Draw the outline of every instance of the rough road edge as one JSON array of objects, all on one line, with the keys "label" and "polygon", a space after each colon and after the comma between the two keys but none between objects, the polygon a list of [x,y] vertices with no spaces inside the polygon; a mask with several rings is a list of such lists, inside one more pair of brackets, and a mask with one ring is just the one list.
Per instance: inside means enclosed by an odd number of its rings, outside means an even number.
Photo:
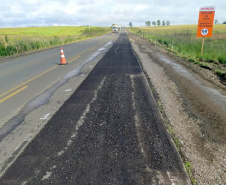
[{"label": "rough road edge", "polygon": [[[153,99],[157,108],[158,108],[158,113],[163,121],[164,125],[163,125],[165,129],[167,132],[168,139],[169,139],[173,146],[176,150],[178,155],[179,160],[180,159],[182,166],[183,164],[183,169],[186,173],[186,176],[187,180],[186,184],[191,184],[190,178],[188,174],[187,170],[185,167],[184,162],[186,161],[181,152],[179,150],[178,152],[178,147],[176,145],[174,141],[175,137],[172,133],[170,133],[168,129],[169,123],[169,121],[165,113],[163,107],[157,102],[160,102],[160,100],[158,96],[158,94],[153,85],[143,65],[141,60],[133,47],[133,43],[130,42],[131,46],[133,52],[138,61],[140,66],[143,71],[143,77],[144,77],[147,88],[149,91],[150,96],[154,98]],[[130,39],[128,40],[130,41]]]}]

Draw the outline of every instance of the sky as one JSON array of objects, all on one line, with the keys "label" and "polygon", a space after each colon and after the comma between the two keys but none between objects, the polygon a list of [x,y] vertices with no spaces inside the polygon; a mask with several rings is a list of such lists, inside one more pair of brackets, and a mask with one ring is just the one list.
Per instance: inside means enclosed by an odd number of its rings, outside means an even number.
[{"label": "sky", "polygon": [[113,23],[122,26],[128,26],[131,21],[134,27],[141,26],[145,26],[145,21],[170,21],[170,25],[197,24],[198,22],[199,9],[203,6],[215,6],[215,18],[221,23],[226,21],[226,0],[0,0],[0,27],[19,27],[42,26],[84,26],[88,25],[93,26],[103,26],[110,27]]}]

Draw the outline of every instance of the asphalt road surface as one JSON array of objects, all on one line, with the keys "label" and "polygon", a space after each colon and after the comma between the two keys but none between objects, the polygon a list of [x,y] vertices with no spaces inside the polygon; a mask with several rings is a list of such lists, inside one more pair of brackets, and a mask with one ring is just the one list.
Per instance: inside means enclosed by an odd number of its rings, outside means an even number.
[{"label": "asphalt road surface", "polygon": [[5,137],[5,133],[1,129],[2,125],[7,125],[7,122],[13,117],[18,114],[22,107],[23,107],[30,101],[50,87],[61,79],[63,75],[67,74],[74,68],[80,64],[84,61],[89,57],[98,51],[98,49],[104,47],[109,41],[113,40],[111,34],[106,35],[67,45],[63,46],[62,45],[67,62],[70,64],[63,66],[58,65],[60,62],[60,47],[57,47],[50,49],[33,53],[26,55],[13,58],[10,58],[7,60],[0,61],[0,140]]},{"label": "asphalt road surface", "polygon": [[141,68],[134,54],[127,36],[124,32],[119,37],[112,47],[107,53],[99,62],[89,75],[70,98],[64,104],[45,126],[37,136],[27,147],[17,160],[6,172],[0,180],[0,184],[118,184],[190,184],[181,161],[177,152],[169,137]]}]

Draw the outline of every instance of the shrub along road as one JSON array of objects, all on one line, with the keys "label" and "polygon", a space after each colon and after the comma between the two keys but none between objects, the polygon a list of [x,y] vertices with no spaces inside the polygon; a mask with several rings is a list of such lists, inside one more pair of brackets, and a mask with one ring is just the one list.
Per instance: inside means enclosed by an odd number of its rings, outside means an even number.
[{"label": "shrub along road", "polygon": [[126,34],[121,34],[118,39],[109,51],[100,61],[86,79],[53,117],[24,151],[14,164],[6,171],[5,175],[1,178],[0,182],[4,184],[35,184],[39,183],[46,184],[154,184],[190,184],[188,178],[178,154],[175,148],[172,144],[156,105],[141,68],[134,54]]}]

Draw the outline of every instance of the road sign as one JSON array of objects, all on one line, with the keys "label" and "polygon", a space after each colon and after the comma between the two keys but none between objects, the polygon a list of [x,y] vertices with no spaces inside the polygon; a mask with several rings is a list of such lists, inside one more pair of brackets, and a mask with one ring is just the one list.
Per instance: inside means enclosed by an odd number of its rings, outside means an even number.
[{"label": "road sign", "polygon": [[204,6],[206,7],[201,7],[200,10],[199,15],[198,28],[197,33],[197,37],[211,37],[212,35],[213,25],[215,12],[215,8],[211,6]]}]

